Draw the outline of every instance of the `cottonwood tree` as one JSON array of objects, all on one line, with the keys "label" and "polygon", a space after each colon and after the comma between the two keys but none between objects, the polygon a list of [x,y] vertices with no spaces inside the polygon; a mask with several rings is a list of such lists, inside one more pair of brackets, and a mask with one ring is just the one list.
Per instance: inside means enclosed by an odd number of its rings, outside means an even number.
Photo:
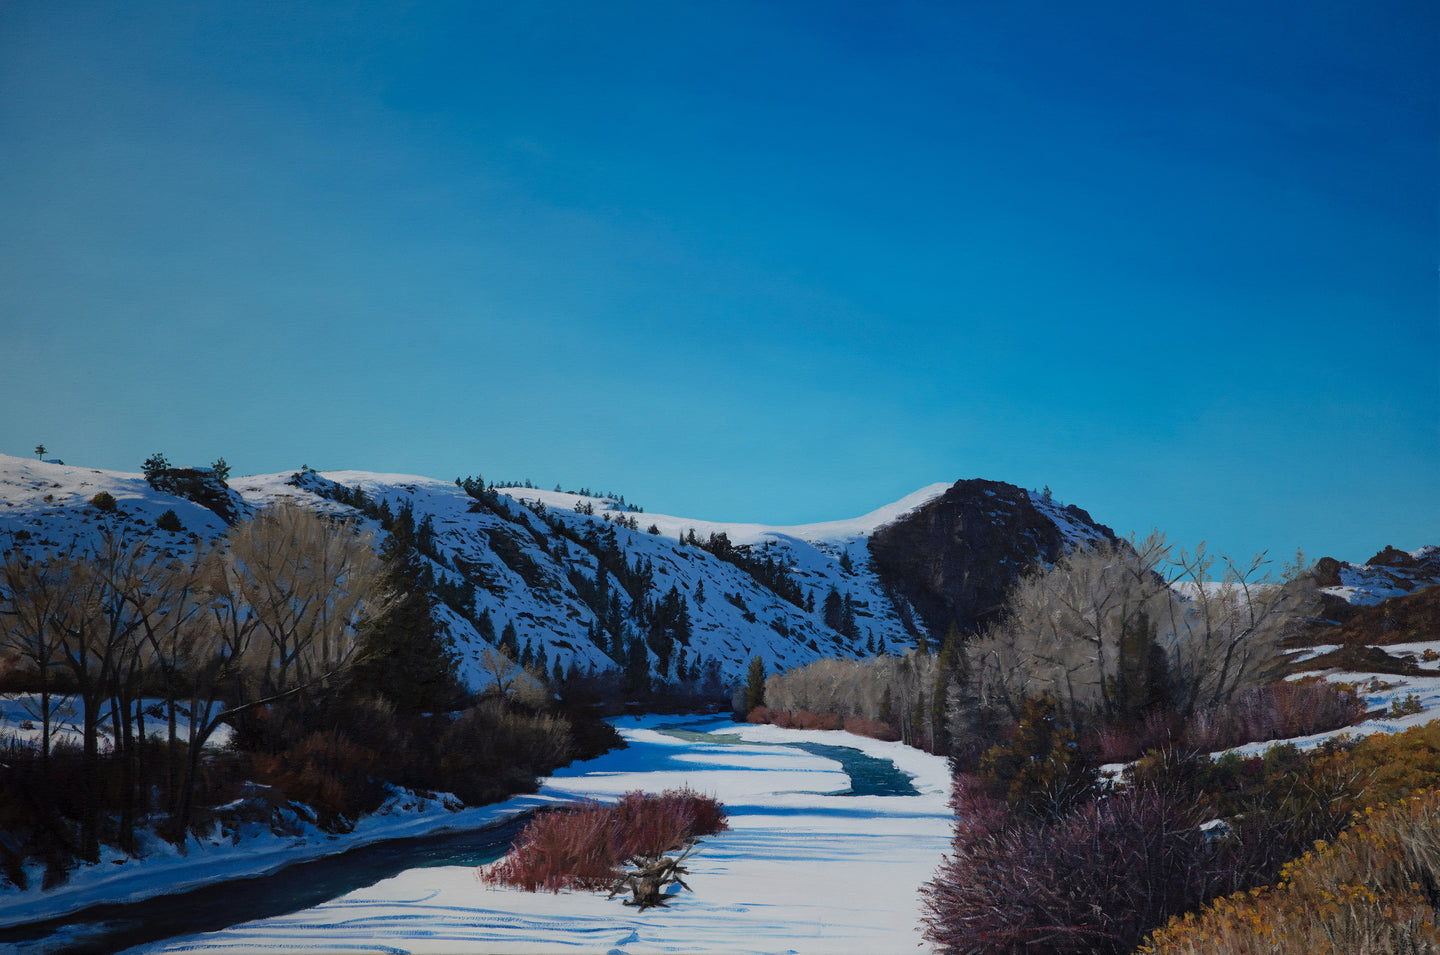
[{"label": "cottonwood tree", "polygon": [[15,655],[21,670],[32,674],[37,690],[30,709],[41,728],[41,763],[48,768],[52,742],[54,717],[69,697],[56,691],[53,672],[59,665],[59,633],[53,622],[68,583],[68,564],[52,557],[33,559],[16,548],[7,553],[0,567],[0,648]]},{"label": "cottonwood tree", "polygon": [[[201,750],[218,727],[258,708],[309,693],[336,689],[357,657],[357,632],[367,617],[382,613],[393,597],[383,586],[384,563],[376,551],[373,535],[288,502],[278,502],[231,528],[223,545],[199,554],[186,568],[176,568],[185,584],[176,586],[177,599],[156,644],[172,659],[188,691],[187,761],[174,818],[174,831],[181,834],[190,823]],[[190,600],[199,601],[200,612],[191,612]]]},{"label": "cottonwood tree", "polygon": [[[102,796],[117,805],[121,848],[132,847],[135,821],[151,790],[143,757],[147,733],[141,690],[163,692],[170,746],[167,776],[173,834],[179,836],[189,824],[201,750],[219,726],[252,709],[302,694],[336,688],[356,656],[356,631],[366,616],[382,610],[389,595],[381,584],[382,563],[370,535],[289,504],[281,503],[232,528],[226,542],[199,546],[189,559],[176,559],[149,548],[144,540],[125,542],[109,527],[95,546],[31,559],[12,551],[0,565],[0,646],[15,653],[41,686],[42,760],[48,760],[53,732],[52,671],[62,671],[78,700],[82,740],[79,856],[93,863],[98,857]],[[101,726],[108,720],[117,775],[109,777],[101,757]],[[187,726],[182,748],[179,726],[182,712]]]},{"label": "cottonwood tree", "polygon": [[112,531],[106,531],[93,555],[68,554],[57,559],[60,578],[65,581],[50,622],[58,639],[58,658],[73,684],[81,706],[82,756],[80,857],[89,862],[98,861],[101,795],[100,724],[117,697],[127,694],[119,688],[123,680],[133,680],[139,664],[134,662],[134,640],[141,623],[134,602],[128,599],[125,591],[146,575],[147,556],[141,543],[124,544]]},{"label": "cottonwood tree", "polygon": [[282,500],[230,529],[223,566],[224,588],[244,602],[266,647],[266,665],[262,670],[262,696],[276,696],[315,686],[328,686],[355,657],[357,628],[365,618],[379,613],[387,597],[380,590],[386,567],[377,552],[373,534]]},{"label": "cottonwood tree", "polygon": [[1179,705],[1184,713],[1223,707],[1245,689],[1277,676],[1281,643],[1319,612],[1318,588],[1300,553],[1275,580],[1265,572],[1270,563],[1262,553],[1245,564],[1207,554],[1203,542],[1193,554],[1180,553],[1175,583],[1185,599],[1172,605],[1169,623],[1173,641],[1172,664],[1180,694]]},{"label": "cottonwood tree", "polygon": [[[1157,531],[1139,543],[1099,545],[1076,551],[1023,577],[1011,593],[1003,618],[969,647],[979,705],[1019,716],[1025,700],[1049,696],[1068,711],[1131,719],[1148,706],[1166,704],[1187,715],[1198,708],[1222,706],[1242,690],[1273,675],[1281,640],[1314,611],[1314,588],[1298,563],[1287,571],[1292,579],[1285,583],[1269,580],[1260,573],[1267,564],[1263,554],[1245,565],[1207,555],[1202,545],[1195,554],[1177,553]],[[1211,579],[1218,566],[1224,569],[1219,581]]]},{"label": "cottonwood tree", "polygon": [[1002,618],[971,645],[969,657],[976,664],[980,703],[1019,717],[1025,700],[1049,695],[1067,709],[1114,715],[1133,708],[1135,697],[1145,693],[1144,680],[1155,664],[1156,621],[1169,619],[1175,599],[1161,571],[1172,549],[1157,531],[1141,542],[1099,544],[1069,553],[1049,567],[1040,566],[1020,578],[1010,594]]},{"label": "cottonwood tree", "polygon": [[532,707],[538,707],[544,704],[548,695],[544,683],[514,660],[504,649],[486,646],[482,651],[479,662],[482,679],[482,692]]}]

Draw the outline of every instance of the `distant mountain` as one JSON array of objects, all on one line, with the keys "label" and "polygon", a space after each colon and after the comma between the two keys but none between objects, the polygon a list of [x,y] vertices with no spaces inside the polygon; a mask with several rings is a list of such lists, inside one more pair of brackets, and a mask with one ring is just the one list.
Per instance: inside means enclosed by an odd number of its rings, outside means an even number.
[{"label": "distant mountain", "polygon": [[[462,679],[478,684],[480,650],[513,628],[515,642],[552,667],[604,670],[622,667],[631,638],[640,637],[657,678],[709,669],[728,683],[742,679],[751,657],[759,654],[770,672],[827,657],[855,657],[912,646],[922,629],[937,639],[953,619],[968,630],[988,617],[1022,568],[1035,559],[1051,560],[1081,543],[1115,536],[1080,510],[1006,484],[981,480],[932,485],[858,519],[789,527],[717,522],[641,512],[608,497],[524,488],[493,489],[414,476],[353,471],[280,473],[223,480],[208,469],[172,469],[154,478],[0,455],[0,551],[18,547],[35,554],[94,541],[105,526],[147,536],[172,555],[189,552],[196,540],[220,537],[229,524],[281,498],[366,523],[382,538],[402,512],[416,526],[438,601],[436,615],[460,654]],[[115,498],[111,511],[91,503],[101,491]]]}]

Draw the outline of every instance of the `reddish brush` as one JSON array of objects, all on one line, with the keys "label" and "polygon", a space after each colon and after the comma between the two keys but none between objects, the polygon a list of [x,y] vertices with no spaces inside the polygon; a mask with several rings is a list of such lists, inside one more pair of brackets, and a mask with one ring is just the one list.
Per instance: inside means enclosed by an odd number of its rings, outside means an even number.
[{"label": "reddish brush", "polygon": [[536,817],[525,828],[508,857],[481,873],[486,884],[505,885],[536,891],[542,888],[556,892],[565,887],[589,890],[608,889],[618,876],[622,865],[636,856],[654,857],[679,848],[701,836],[726,830],[725,808],[712,798],[682,788],[657,795],[631,791],[614,805],[588,801]]},{"label": "reddish brush", "polygon": [[1200,749],[1211,750],[1245,743],[1302,736],[1347,726],[1362,720],[1367,708],[1351,687],[1307,679],[1256,687],[1244,692],[1223,709],[1195,713],[1186,729],[1184,739],[1186,744]]},{"label": "reddish brush", "polygon": [[976,777],[956,777],[952,806],[956,812],[955,839],[935,879],[924,887],[926,937],[942,951],[951,954],[1029,952],[1118,954],[1132,951],[1146,932],[1174,914],[1193,908],[1229,887],[1225,855],[1208,844],[1198,828],[1195,808],[1153,789],[1124,791],[1084,805],[1062,818],[1042,820],[1008,811],[1004,803],[988,796]]}]

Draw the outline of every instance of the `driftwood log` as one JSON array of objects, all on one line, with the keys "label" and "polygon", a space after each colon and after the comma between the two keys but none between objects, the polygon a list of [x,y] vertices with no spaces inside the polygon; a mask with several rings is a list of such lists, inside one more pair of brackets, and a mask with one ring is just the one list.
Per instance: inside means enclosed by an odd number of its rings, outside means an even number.
[{"label": "driftwood log", "polygon": [[681,877],[689,871],[681,864],[695,848],[696,843],[690,843],[679,856],[635,856],[626,862],[627,870],[621,874],[611,886],[610,899],[629,890],[633,897],[622,901],[624,905],[637,907],[642,910],[651,907],[668,907],[663,892],[668,885],[677,884],[688,891],[692,891]]}]

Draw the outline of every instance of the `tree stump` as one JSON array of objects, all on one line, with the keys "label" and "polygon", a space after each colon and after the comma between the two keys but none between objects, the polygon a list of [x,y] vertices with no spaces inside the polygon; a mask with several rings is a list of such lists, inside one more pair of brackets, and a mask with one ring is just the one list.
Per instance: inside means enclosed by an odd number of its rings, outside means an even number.
[{"label": "tree stump", "polygon": [[637,856],[625,863],[631,868],[619,876],[611,886],[610,899],[629,890],[633,898],[624,900],[622,904],[643,909],[651,907],[667,907],[667,902],[662,892],[668,885],[677,884],[688,891],[692,891],[681,876],[689,871],[680,864],[694,848],[693,842],[677,857],[655,856]]}]

